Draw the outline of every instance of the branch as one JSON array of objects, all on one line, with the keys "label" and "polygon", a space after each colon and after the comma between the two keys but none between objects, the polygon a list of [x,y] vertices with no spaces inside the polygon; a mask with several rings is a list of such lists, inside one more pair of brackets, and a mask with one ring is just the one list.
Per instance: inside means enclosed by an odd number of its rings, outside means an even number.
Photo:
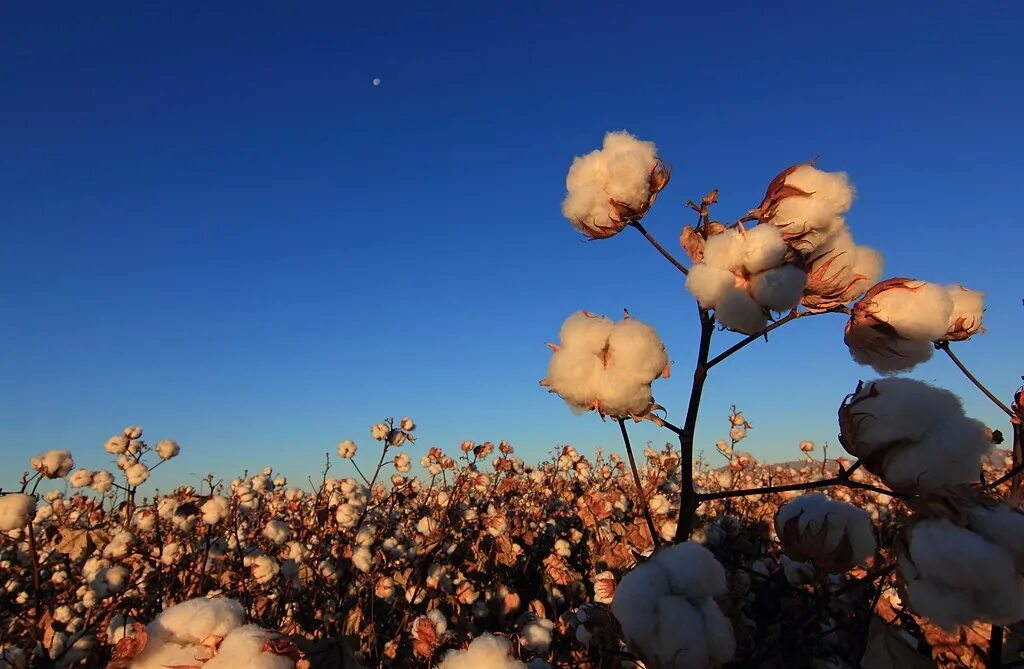
[{"label": "branch", "polygon": [[707,309],[698,308],[701,327],[701,334],[686,417],[682,429],[678,432],[681,451],[680,456],[681,477],[680,486],[680,506],[675,537],[676,542],[687,540],[693,528],[696,511],[700,501],[693,483],[693,450],[696,426],[703,389],[707,376],[708,368],[707,364],[715,322]]},{"label": "branch", "polygon": [[707,365],[709,369],[720,363],[738,351],[776,329],[790,322],[804,317],[817,315],[827,313],[838,313],[849,314],[849,308],[842,306],[820,312],[799,312],[795,309],[784,317],[767,326],[766,328],[759,332],[746,337],[721,353],[709,361]]},{"label": "branch", "polygon": [[681,272],[686,276],[689,271],[686,267],[673,257],[646,229],[639,221],[633,221],[628,224],[641,232],[646,239],[672,264]]},{"label": "branch", "polygon": [[759,494],[766,494],[815,489],[836,486],[841,486],[871,491],[906,500],[907,495],[869,484],[851,480],[851,474],[861,466],[861,461],[858,461],[848,469],[843,470],[836,476],[828,479],[768,487],[723,491],[698,494],[699,501],[703,502]]},{"label": "branch", "polygon": [[621,434],[625,447],[631,468],[639,499],[652,539],[653,544],[656,548],[661,544],[660,537],[655,526],[636,465],[634,456],[626,428],[624,419],[620,418],[617,421],[619,425]]},{"label": "branch", "polygon": [[970,372],[967,368],[951,350],[948,341],[942,340],[934,343],[935,348],[944,351],[953,362],[970,381],[998,407],[1012,419],[1015,413],[1001,401]]}]

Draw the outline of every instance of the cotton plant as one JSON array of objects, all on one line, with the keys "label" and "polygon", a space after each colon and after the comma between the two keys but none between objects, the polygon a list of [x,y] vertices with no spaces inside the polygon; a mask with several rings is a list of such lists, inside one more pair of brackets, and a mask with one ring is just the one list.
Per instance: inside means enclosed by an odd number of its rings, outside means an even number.
[{"label": "cotton plant", "polygon": [[866,560],[874,554],[877,546],[873,526],[869,515],[863,510],[852,505],[831,500],[819,493],[807,493],[781,507],[775,517],[775,529],[786,555],[793,560],[802,562],[809,561],[826,572],[841,573]]}]

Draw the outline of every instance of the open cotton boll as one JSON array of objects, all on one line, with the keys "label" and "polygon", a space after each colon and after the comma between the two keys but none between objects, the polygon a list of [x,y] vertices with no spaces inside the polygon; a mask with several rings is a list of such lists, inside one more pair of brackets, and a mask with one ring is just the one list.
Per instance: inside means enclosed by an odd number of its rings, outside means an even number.
[{"label": "open cotton boll", "polygon": [[601,376],[604,370],[602,359],[590,350],[565,347],[552,354],[547,374],[550,385],[577,413],[587,409],[599,394],[601,386]]},{"label": "open cotton boll", "polygon": [[932,357],[934,348],[931,342],[884,338],[884,346],[869,345],[863,347],[858,344],[864,340],[856,336],[851,336],[852,332],[848,332],[846,339],[852,359],[859,364],[870,366],[875,371],[881,374],[892,374],[911,370],[919,364],[928,361]]},{"label": "open cotton boll", "polygon": [[937,491],[950,486],[978,482],[981,472],[981,457],[992,448],[992,443],[982,422],[959,415],[950,415],[947,420],[942,420],[930,427],[920,439],[905,448],[894,448],[893,453],[884,460],[882,476],[886,483],[896,489],[913,489],[923,491]]},{"label": "open cotton boll", "polygon": [[553,638],[554,622],[546,618],[533,618],[525,623],[520,630],[520,642],[527,650],[538,653],[546,653],[550,647]]},{"label": "open cotton boll", "polygon": [[710,266],[734,272],[743,269],[746,246],[746,242],[743,236],[736,230],[726,230],[720,233],[710,236],[707,240],[704,247],[704,263]]},{"label": "open cotton boll", "polygon": [[712,598],[727,591],[724,570],[708,550],[693,542],[685,543],[659,548],[649,560],[638,565],[624,576],[615,591],[611,611],[620,624],[629,646],[647,662],[662,668],[705,668],[718,666],[728,661],[735,651],[735,642],[731,625]]},{"label": "open cotton boll", "polygon": [[911,530],[906,552],[901,551],[898,557],[899,570],[906,581],[909,602],[914,611],[929,618],[944,629],[953,630],[959,625],[983,621],[998,624],[1010,624],[1024,618],[1024,579],[1016,572],[1013,558],[1007,551],[970,530],[956,525],[945,519],[927,519],[917,523]]},{"label": "open cotton boll", "polygon": [[936,387],[919,380],[899,377],[871,380],[861,385],[840,410],[840,424],[842,435],[855,451],[847,451],[859,458],[870,458],[877,449],[895,442],[918,441],[934,426],[952,416],[964,417],[963,407],[958,397],[948,390]]},{"label": "open cotton boll", "polygon": [[764,215],[761,222],[769,222],[780,229],[785,239],[795,248],[808,253],[826,240],[829,234],[843,225],[842,214],[849,210],[853,197],[853,191],[846,174],[841,172],[832,173],[820,171],[807,163],[787,169],[773,180],[760,207]]},{"label": "open cotton boll", "polygon": [[525,669],[526,665],[510,656],[511,643],[506,639],[497,637],[487,633],[483,633],[471,641],[465,650],[451,649],[443,657],[437,669]]},{"label": "open cotton boll", "polygon": [[101,494],[105,493],[110,490],[114,482],[114,478],[112,474],[105,470],[101,470],[94,472],[90,487],[95,491]]},{"label": "open cotton boll", "polygon": [[969,289],[959,284],[951,284],[945,288],[952,301],[952,307],[945,339],[957,341],[966,339],[978,332],[984,332],[982,321],[984,309],[983,293]]},{"label": "open cotton boll", "polygon": [[562,346],[595,352],[601,351],[605,346],[615,324],[612,320],[604,316],[592,314],[585,311],[577,311],[568,317],[560,329],[559,338]]},{"label": "open cotton boll", "polygon": [[875,553],[876,542],[870,517],[865,511],[849,504],[833,501],[818,493],[809,493],[800,496],[780,508],[775,518],[776,531],[788,556],[795,561],[813,561],[819,568],[832,573],[842,572],[865,560]]},{"label": "open cotton boll", "polygon": [[24,527],[30,518],[36,514],[36,498],[30,495],[22,493],[11,493],[0,496],[0,531],[7,532]]},{"label": "open cotton boll", "polygon": [[74,467],[74,461],[69,451],[64,449],[53,449],[32,457],[29,462],[32,468],[41,473],[47,478],[53,479],[65,477]]},{"label": "open cotton boll", "polygon": [[857,245],[855,249],[855,260],[852,269],[853,282],[842,294],[841,303],[845,304],[851,302],[876,283],[881,276],[884,265],[884,260],[879,252],[869,246]]},{"label": "open cotton boll", "polygon": [[1024,572],[1024,514],[1004,502],[994,506],[972,505],[964,509],[969,528],[989,541],[998,545],[1011,554],[1014,560],[1016,570],[1020,573]]},{"label": "open cotton boll", "polygon": [[213,525],[228,517],[230,508],[230,503],[227,498],[220,496],[214,496],[204,502],[200,509],[203,522],[209,525]]},{"label": "open cotton boll", "polygon": [[698,263],[693,265],[686,279],[686,288],[697,300],[702,308],[714,308],[719,302],[725,293],[735,288],[735,276],[731,271],[712,266],[704,263]]},{"label": "open cotton boll", "polygon": [[263,530],[263,536],[269,539],[277,545],[282,545],[290,538],[290,529],[287,523],[279,519],[273,519],[268,521]]},{"label": "open cotton boll", "polygon": [[654,328],[635,319],[627,318],[615,324],[608,338],[608,354],[614,366],[627,370],[647,383],[661,374],[669,363],[663,344]]},{"label": "open cotton boll", "polygon": [[745,232],[742,265],[749,273],[758,273],[778,266],[783,262],[787,249],[781,233],[777,227],[767,224],[760,224]]},{"label": "open cotton boll", "polygon": [[71,474],[68,478],[68,482],[71,487],[76,488],[88,487],[92,484],[93,474],[90,470],[84,469],[78,469]]},{"label": "open cotton boll", "polygon": [[880,292],[874,296],[874,305],[870,312],[875,318],[893,327],[902,337],[920,341],[932,341],[943,337],[948,330],[954,301],[942,286],[921,281],[910,281]]},{"label": "open cotton boll", "polygon": [[183,602],[165,609],[158,617],[147,626],[147,632],[152,640],[185,644],[198,644],[211,635],[225,637],[233,629],[241,625],[244,613],[241,604],[236,600],[225,598],[198,598]]},{"label": "open cotton boll", "polygon": [[136,462],[128,466],[124,471],[128,485],[132,486],[136,486],[140,485],[148,479],[150,474],[149,469],[143,462]]},{"label": "open cotton boll", "polygon": [[726,328],[745,334],[753,334],[763,330],[767,323],[767,317],[762,307],[744,290],[737,288],[733,288],[722,295],[715,308],[715,319]]},{"label": "open cotton boll", "polygon": [[776,311],[788,311],[796,307],[802,298],[807,277],[806,273],[794,265],[783,265],[783,266],[765,271],[754,277],[752,281],[752,290],[755,301],[763,307]]},{"label": "open cotton boll", "polygon": [[245,625],[234,629],[224,638],[217,649],[217,654],[203,665],[203,669],[238,669],[242,667],[249,669],[294,669],[295,663],[286,656],[277,654],[266,648],[269,642],[282,638],[280,634],[265,630],[256,625]]},{"label": "open cotton boll", "polygon": [[562,213],[579,231],[592,238],[604,238],[620,232],[625,223],[610,200],[622,203],[630,210],[641,212],[656,193],[652,193],[652,172],[659,163],[653,142],[640,141],[626,131],[606,133],[603,148],[574,159],[566,178],[567,195],[562,205]]},{"label": "open cotton boll", "polygon": [[177,456],[180,452],[180,447],[176,441],[172,440],[162,440],[156,444],[155,449],[159,457],[163,460],[171,459]]}]

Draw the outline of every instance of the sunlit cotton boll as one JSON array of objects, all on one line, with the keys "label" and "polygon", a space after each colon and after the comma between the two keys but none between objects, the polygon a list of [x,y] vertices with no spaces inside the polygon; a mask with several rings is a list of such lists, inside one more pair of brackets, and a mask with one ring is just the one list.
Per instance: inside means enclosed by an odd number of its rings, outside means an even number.
[{"label": "sunlit cotton boll", "polygon": [[252,576],[255,581],[260,584],[266,584],[274,580],[280,571],[280,564],[273,558],[266,555],[258,555],[253,557],[246,557],[244,560],[249,568]]},{"label": "sunlit cotton boll", "polygon": [[114,481],[114,477],[113,474],[105,470],[99,470],[93,473],[91,488],[96,492],[102,494],[108,492],[113,485]]},{"label": "sunlit cotton boll", "polygon": [[273,519],[268,521],[263,530],[263,536],[269,539],[277,545],[282,545],[291,537],[290,529],[287,523],[279,519]]},{"label": "sunlit cotton boll", "polygon": [[691,268],[685,283],[686,287],[697,300],[702,308],[714,308],[722,299],[726,293],[735,290],[736,277],[731,271],[703,263],[697,263]]},{"label": "sunlit cotton boll", "polygon": [[22,493],[12,493],[0,496],[0,531],[8,532],[24,527],[28,521],[36,512],[36,498],[30,495]]},{"label": "sunlit cotton boll", "polygon": [[217,648],[217,654],[202,666],[206,669],[237,669],[243,667],[247,669],[292,669],[296,663],[287,656],[273,652],[268,642],[282,638],[280,634],[263,629],[255,625],[246,625],[234,629],[226,636]]},{"label": "sunlit cotton boll", "polygon": [[180,447],[176,441],[172,440],[162,440],[156,444],[155,449],[157,454],[161,460],[168,460],[177,456],[180,451]]},{"label": "sunlit cotton boll", "polygon": [[214,496],[203,503],[200,509],[203,522],[209,525],[214,525],[229,516],[230,503],[228,499],[222,496]]},{"label": "sunlit cotton boll", "polygon": [[753,278],[751,287],[753,296],[756,302],[762,306],[774,311],[788,311],[798,306],[802,298],[807,276],[804,271],[793,265],[786,265],[762,272]]},{"label": "sunlit cotton boll", "polygon": [[344,459],[350,459],[357,453],[357,446],[353,440],[342,440],[337,447],[338,456]]},{"label": "sunlit cotton boll", "polygon": [[104,449],[109,453],[113,455],[121,455],[127,452],[129,443],[129,439],[122,434],[110,437],[104,445]]},{"label": "sunlit cotton boll", "polygon": [[590,238],[606,238],[622,230],[627,219],[633,216],[639,218],[646,210],[650,203],[667,181],[667,171],[658,170],[660,164],[654,143],[639,140],[626,131],[606,133],[603,148],[574,159],[566,178],[567,193],[562,205],[562,212],[575,228]]},{"label": "sunlit cotton boll", "polygon": [[150,474],[149,469],[143,462],[136,462],[128,466],[125,470],[126,482],[131,486],[136,486],[140,485],[148,479]]},{"label": "sunlit cotton boll", "polygon": [[715,306],[715,318],[720,324],[729,329],[745,334],[754,334],[763,330],[767,323],[767,315],[764,309],[749,294],[746,290],[735,288],[726,291]]},{"label": "sunlit cotton boll", "polygon": [[554,626],[554,622],[546,618],[538,618],[534,617],[524,623],[519,632],[521,645],[529,651],[537,653],[546,653],[552,642]]},{"label": "sunlit cotton boll", "polygon": [[727,592],[725,572],[710,551],[692,541],[658,549],[650,559],[638,565],[622,578],[615,592],[611,608],[622,629],[628,644],[648,665],[664,669],[708,669],[719,666],[731,659],[735,651],[735,642],[731,624],[721,611],[713,598]]},{"label": "sunlit cotton boll", "polygon": [[511,644],[507,639],[484,633],[472,641],[466,649],[462,650],[454,649],[447,651],[437,669],[525,669],[526,665],[510,656]]},{"label": "sunlit cotton boll", "polygon": [[411,459],[407,452],[401,452],[394,459],[394,466],[398,472],[406,473],[410,471],[411,467]]},{"label": "sunlit cotton boll", "polygon": [[93,474],[90,470],[84,469],[78,469],[71,474],[68,478],[69,485],[74,488],[80,488],[92,486]]},{"label": "sunlit cotton boll", "polygon": [[[745,231],[743,240],[741,264],[749,273],[756,274],[781,265],[788,249],[779,230],[773,225],[762,224]],[[716,238],[721,235],[717,235],[711,238]]]},{"label": "sunlit cotton boll", "polygon": [[841,172],[830,173],[822,171],[809,164],[799,164],[788,168],[773,179],[759,208],[762,223],[769,223],[779,228],[788,244],[801,252],[810,253],[833,232],[844,224],[842,216],[851,206],[854,193],[846,174]]},{"label": "sunlit cotton boll", "polygon": [[53,449],[32,457],[30,460],[30,466],[47,478],[53,479],[65,477],[74,468],[74,461],[69,451],[64,449]]},{"label": "sunlit cotton boll", "polygon": [[945,287],[952,301],[953,306],[945,339],[956,341],[964,340],[979,332],[985,331],[982,322],[984,308],[983,293],[969,289],[959,284],[953,284]]}]

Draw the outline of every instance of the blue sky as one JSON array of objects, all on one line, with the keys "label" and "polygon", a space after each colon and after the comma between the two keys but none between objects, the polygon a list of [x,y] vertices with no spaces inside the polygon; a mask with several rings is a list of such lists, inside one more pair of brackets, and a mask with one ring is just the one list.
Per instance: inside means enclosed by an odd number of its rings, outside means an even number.
[{"label": "blue sky", "polygon": [[[857,241],[883,251],[887,274],[966,284],[987,294],[989,333],[956,349],[1005,398],[1021,383],[1020,194],[1023,143],[1018,32],[1024,9],[1019,3],[935,3],[899,8],[887,3],[765,4],[757,8],[670,3],[370,3],[357,8],[337,3],[5,3],[0,11],[0,470],[10,486],[30,455],[47,448],[69,448],[83,467],[104,466],[103,441],[127,424],[142,424],[149,439],[176,438],[183,453],[154,477],[160,486],[273,465],[297,483],[316,471],[340,438],[356,439],[362,462],[375,457],[368,426],[388,416],[412,416],[420,426],[414,456],[434,444],[453,451],[461,440],[509,440],[526,460],[539,461],[557,444],[620,449],[616,425],[571,412],[537,386],[562,319],[578,308],[619,316],[623,307],[659,329],[673,361],[674,378],[655,383],[655,397],[681,423],[698,328],[680,276],[635,234],[587,244],[559,214],[571,157],[597,148],[605,131],[624,128],[656,143],[674,175],[646,223],[668,246],[692,217],[681,203],[720,187],[719,218],[735,218],[757,204],[769,179],[789,164],[819,155],[822,169],[848,171],[859,193],[847,221]],[[765,460],[794,457],[799,440],[836,441],[835,411],[846,392],[873,373],[850,362],[842,342],[842,317],[825,316],[789,326],[716,369],[709,381],[698,440],[706,449],[725,432],[729,405],[739,404],[755,427],[744,447]],[[942,358],[914,374],[960,393],[972,414],[1002,428],[999,417]],[[633,440],[661,445],[671,434],[638,426]],[[739,337],[720,332],[717,351]]]}]

